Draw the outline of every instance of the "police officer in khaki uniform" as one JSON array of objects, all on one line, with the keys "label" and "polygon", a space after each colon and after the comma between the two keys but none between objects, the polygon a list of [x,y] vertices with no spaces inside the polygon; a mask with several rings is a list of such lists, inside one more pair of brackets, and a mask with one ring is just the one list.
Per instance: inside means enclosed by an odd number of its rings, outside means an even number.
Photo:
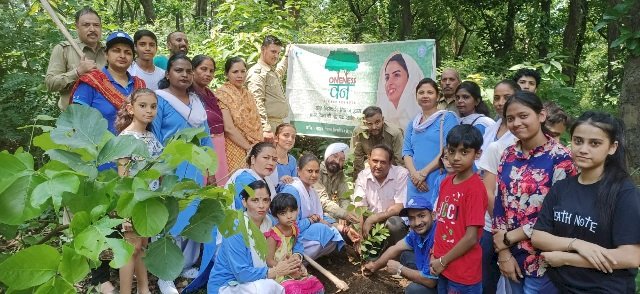
[{"label": "police officer in khaki uniform", "polygon": [[269,141],[273,140],[273,133],[276,127],[287,120],[289,113],[289,104],[285,94],[284,88],[282,83],[287,69],[288,46],[282,59],[279,58],[283,45],[279,39],[271,35],[267,35],[264,40],[261,47],[261,52],[259,61],[248,70],[247,85],[249,90],[254,96],[261,119],[265,140]]},{"label": "police officer in khaki uniform", "polygon": [[51,54],[45,78],[45,85],[49,91],[56,91],[60,93],[60,97],[58,103],[59,108],[63,110],[69,105],[69,98],[71,88],[81,75],[95,69],[102,69],[106,64],[106,57],[104,45],[100,43],[101,35],[101,19],[96,11],[87,6],[75,13],[75,21],[78,37],[75,41],[83,52],[84,56],[79,56],[68,41],[61,42],[54,47]]}]

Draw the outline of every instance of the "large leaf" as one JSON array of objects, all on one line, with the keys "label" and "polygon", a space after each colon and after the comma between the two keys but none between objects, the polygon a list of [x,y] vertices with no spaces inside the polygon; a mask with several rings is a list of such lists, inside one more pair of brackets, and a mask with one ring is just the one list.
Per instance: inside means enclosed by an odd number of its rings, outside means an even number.
[{"label": "large leaf", "polygon": [[105,245],[106,239],[95,226],[89,226],[83,231],[77,235],[73,242],[75,250],[80,254],[92,260],[97,261],[102,250],[106,247]]},{"label": "large leaf", "polygon": [[187,161],[192,164],[202,172],[206,171],[208,169],[213,170],[217,170],[217,158],[213,149],[206,147],[200,147],[183,141],[175,140],[169,143],[165,148],[160,158],[164,160],[171,166],[175,168],[184,161]]},{"label": "large leaf", "polygon": [[60,116],[56,122],[56,128],[51,133],[51,138],[54,143],[61,144],[74,148],[81,148],[87,151],[95,158],[98,154],[98,148],[102,143],[105,132],[108,132],[107,127],[107,122],[99,111],[88,106],[73,104],[68,107]]},{"label": "large leaf", "polygon": [[53,204],[56,211],[59,209],[62,201],[62,196],[64,192],[77,193],[80,181],[76,175],[71,173],[59,173],[48,180],[40,184],[33,190],[31,198],[31,203],[34,207],[38,207],[43,204],[49,199],[52,199]]},{"label": "large leaf", "polygon": [[134,137],[134,136],[127,135],[125,136],[117,136],[108,141],[104,147],[103,146],[98,155],[97,161],[99,165],[104,163],[116,161],[118,159],[127,157],[138,156],[145,158],[150,158],[148,150],[144,142]]},{"label": "large leaf", "polygon": [[47,132],[46,132],[34,137],[33,141],[33,145],[38,147],[46,151],[50,150],[51,149],[66,149],[65,145],[55,143],[51,138],[51,133]]},{"label": "large leaf", "polygon": [[0,281],[9,287],[15,290],[20,290],[32,287],[45,283],[56,274],[61,258],[60,253],[54,248],[48,245],[35,245],[18,252],[0,264]]},{"label": "large leaf", "polygon": [[220,201],[212,199],[204,199],[199,204],[197,212],[190,218],[188,226],[180,234],[192,240],[202,243],[208,243],[212,240],[211,232],[214,226],[224,220],[224,210]]},{"label": "large leaf", "polygon": [[134,199],[133,193],[128,192],[130,193],[125,193],[120,195],[117,202],[116,209],[118,216],[122,217],[123,218],[130,218],[132,213],[133,209],[138,202]]},{"label": "large leaf", "polygon": [[41,286],[36,290],[35,294],[47,294],[51,293],[62,294],[68,294],[77,293],[73,285],[67,281],[61,278],[56,276]]},{"label": "large leaf", "polygon": [[65,164],[70,168],[79,173],[87,176],[91,179],[95,179],[98,174],[97,166],[93,163],[84,161],[79,154],[69,151],[56,149],[52,149],[46,152],[46,153],[50,158],[52,160],[58,161]]},{"label": "large leaf", "polygon": [[67,281],[71,283],[76,283],[81,281],[89,274],[90,270],[86,257],[83,256],[76,253],[74,249],[68,246],[63,246],[62,259],[58,270],[63,278]]},{"label": "large leaf", "polygon": [[114,259],[110,261],[109,265],[113,268],[120,268],[128,263],[132,256],[134,250],[134,246],[123,239],[107,238],[106,240],[108,245],[112,250],[114,255]]},{"label": "large leaf", "polygon": [[86,180],[80,184],[77,194],[64,193],[63,198],[63,203],[71,212],[76,213],[82,211],[90,212],[90,217],[92,220],[96,220],[105,215],[96,215],[99,211],[105,210],[109,208],[111,201],[105,193],[105,191],[96,187],[96,181]]},{"label": "large leaf", "polygon": [[19,158],[5,151],[0,153],[0,180],[6,179],[12,176],[25,170],[33,170],[33,165],[29,166],[25,165],[25,163]]},{"label": "large leaf", "polygon": [[175,280],[180,274],[184,264],[184,258],[180,248],[176,245],[171,237],[166,236],[159,239],[149,245],[143,260],[149,272],[163,280]]},{"label": "large leaf", "polygon": [[79,234],[87,228],[91,223],[90,217],[88,212],[86,211],[81,211],[73,215],[70,226],[71,230],[74,235],[78,235]]},{"label": "large leaf", "polygon": [[139,235],[145,237],[151,237],[160,233],[167,222],[169,216],[167,209],[160,200],[153,198],[137,203],[134,207],[132,213],[132,218],[133,226]]},{"label": "large leaf", "polygon": [[12,225],[18,225],[25,221],[38,216],[42,213],[41,207],[33,207],[30,200],[33,189],[38,185],[47,179],[27,170],[4,179],[0,184],[0,207],[4,208],[0,216],[0,222]]},{"label": "large leaf", "polygon": [[200,140],[208,136],[204,129],[204,127],[200,128],[186,128],[179,131],[175,133],[172,137],[172,139],[177,140],[183,140],[187,142],[190,142],[197,145],[200,145]]}]

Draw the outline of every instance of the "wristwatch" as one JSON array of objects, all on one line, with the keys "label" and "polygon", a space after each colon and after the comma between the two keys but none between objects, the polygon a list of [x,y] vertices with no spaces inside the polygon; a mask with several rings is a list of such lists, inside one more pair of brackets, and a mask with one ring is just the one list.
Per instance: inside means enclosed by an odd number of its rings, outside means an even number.
[{"label": "wristwatch", "polygon": [[512,245],[511,241],[509,240],[507,236],[508,232],[505,232],[504,235],[503,242],[507,247],[511,247]]}]

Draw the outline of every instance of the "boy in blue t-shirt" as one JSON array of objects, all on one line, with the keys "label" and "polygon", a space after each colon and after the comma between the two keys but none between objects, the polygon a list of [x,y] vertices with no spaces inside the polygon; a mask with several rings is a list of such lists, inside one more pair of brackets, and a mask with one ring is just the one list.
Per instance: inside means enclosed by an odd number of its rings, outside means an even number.
[{"label": "boy in blue t-shirt", "polygon": [[[388,272],[405,278],[411,281],[410,285],[405,289],[405,293],[437,293],[436,287],[438,278],[431,275],[429,266],[430,254],[434,241],[433,214],[432,216],[433,204],[423,197],[417,197],[409,200],[403,209],[400,211],[399,216],[409,218],[410,226],[411,230],[405,238],[399,241],[384,252],[380,258],[375,261],[367,263],[364,267],[364,274],[371,274],[383,267],[386,266]],[[397,257],[400,256],[400,262],[392,259]]]}]

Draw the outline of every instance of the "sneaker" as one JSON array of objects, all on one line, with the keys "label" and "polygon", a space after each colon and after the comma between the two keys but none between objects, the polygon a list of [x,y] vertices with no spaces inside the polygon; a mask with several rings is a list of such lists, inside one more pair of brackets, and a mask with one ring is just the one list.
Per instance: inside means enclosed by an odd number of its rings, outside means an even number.
[{"label": "sneaker", "polygon": [[158,279],[158,285],[159,289],[162,294],[179,294],[179,293],[173,281],[169,281]]}]

